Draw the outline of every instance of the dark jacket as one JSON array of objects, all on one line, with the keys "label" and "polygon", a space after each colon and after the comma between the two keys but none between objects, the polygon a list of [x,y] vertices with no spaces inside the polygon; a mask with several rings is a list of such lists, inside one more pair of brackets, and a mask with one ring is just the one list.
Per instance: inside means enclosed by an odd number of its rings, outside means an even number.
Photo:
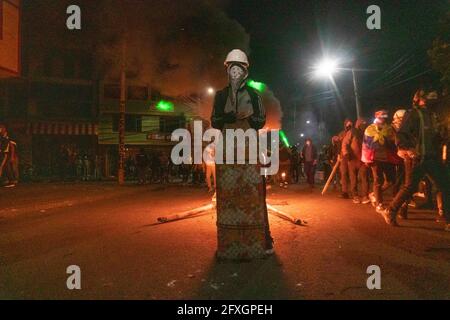
[{"label": "dark jacket", "polygon": [[346,157],[350,160],[360,160],[362,153],[362,147],[364,136],[364,128],[360,128],[359,126],[355,126],[357,127],[351,129],[351,130],[347,131],[342,141],[342,157]]},{"label": "dark jacket", "polygon": [[405,114],[402,124],[396,136],[396,142],[399,149],[415,149],[419,155],[425,158],[433,158],[441,156],[441,147],[447,138],[446,130],[442,130],[442,126],[439,122],[436,114],[427,108],[420,108],[414,107]]},{"label": "dark jacket", "polygon": [[[227,113],[224,112],[225,107],[229,94],[230,87],[229,86],[217,92],[216,91],[211,119],[212,127],[217,129],[222,130],[226,123],[232,123],[236,121],[235,114]],[[265,110],[262,105],[261,98],[256,91],[256,90],[246,85],[238,91],[247,90],[250,97],[253,110],[253,114],[248,118],[249,124],[253,129],[258,130],[264,127],[266,119]]]},{"label": "dark jacket", "polygon": [[[318,155],[317,150],[315,146],[311,144],[312,152],[311,156],[312,154],[313,161],[317,160],[318,159]],[[307,148],[306,144],[305,144],[302,149],[301,156],[304,162],[305,160],[306,162],[306,148]]]}]

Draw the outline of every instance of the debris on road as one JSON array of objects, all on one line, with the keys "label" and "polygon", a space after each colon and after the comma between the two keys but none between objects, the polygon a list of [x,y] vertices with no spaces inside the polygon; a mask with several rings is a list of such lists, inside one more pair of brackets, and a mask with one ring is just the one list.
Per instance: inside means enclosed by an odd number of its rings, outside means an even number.
[{"label": "debris on road", "polygon": [[175,284],[177,280],[174,280],[170,281],[168,284],[167,282],[167,286],[172,288],[175,287]]}]

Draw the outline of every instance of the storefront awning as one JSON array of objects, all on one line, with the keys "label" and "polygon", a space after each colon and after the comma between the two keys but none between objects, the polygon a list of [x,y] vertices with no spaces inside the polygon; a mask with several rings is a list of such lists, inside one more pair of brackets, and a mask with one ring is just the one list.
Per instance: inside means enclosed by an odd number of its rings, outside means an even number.
[{"label": "storefront awning", "polygon": [[27,130],[27,134],[34,134],[57,135],[98,135],[98,125],[91,123],[62,122],[33,122],[28,124]]}]

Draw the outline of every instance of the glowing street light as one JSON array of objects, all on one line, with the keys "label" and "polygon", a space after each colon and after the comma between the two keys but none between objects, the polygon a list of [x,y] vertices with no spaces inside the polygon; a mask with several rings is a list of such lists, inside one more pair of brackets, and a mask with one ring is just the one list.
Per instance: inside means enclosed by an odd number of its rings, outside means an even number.
[{"label": "glowing street light", "polygon": [[207,94],[209,95],[213,95],[215,91],[214,88],[210,87],[208,87],[207,90]]},{"label": "glowing street light", "polygon": [[314,67],[316,76],[319,77],[326,77],[330,78],[337,70],[337,61],[329,58],[326,58],[323,60]]},{"label": "glowing street light", "polygon": [[304,137],[304,133],[302,133],[301,132],[300,137]]},{"label": "glowing street light", "polygon": [[307,119],[306,124],[310,124],[311,122],[312,121],[308,120]]},{"label": "glowing street light", "polygon": [[[334,82],[333,78],[333,74],[340,70],[351,70],[349,69],[339,68],[338,65],[337,60],[329,58],[325,58],[319,63],[313,67],[316,77],[327,78]],[[353,79],[354,94],[355,98],[357,119],[361,117],[361,108],[359,100],[358,89],[357,82],[355,74],[355,69],[351,68]]]}]

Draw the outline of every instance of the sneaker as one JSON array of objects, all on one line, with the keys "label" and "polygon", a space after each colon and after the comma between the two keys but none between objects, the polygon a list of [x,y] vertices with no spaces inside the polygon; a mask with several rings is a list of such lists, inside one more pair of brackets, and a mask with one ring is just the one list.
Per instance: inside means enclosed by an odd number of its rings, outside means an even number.
[{"label": "sneaker", "polygon": [[12,183],[10,184],[4,185],[5,188],[11,188],[16,186],[16,184]]},{"label": "sneaker", "polygon": [[361,203],[363,204],[367,204],[371,202],[371,200],[366,196],[362,198]]},{"label": "sneaker", "polygon": [[339,197],[343,199],[349,199],[349,197],[348,193],[342,193]]},{"label": "sneaker", "polygon": [[368,195],[370,196],[368,196],[371,203],[373,207],[376,207],[377,205],[376,199],[373,192]]},{"label": "sneaker", "polygon": [[412,200],[408,203],[408,207],[409,206],[413,208],[416,208],[417,206],[416,202],[413,200]]},{"label": "sneaker", "polygon": [[446,223],[446,220],[443,215],[438,215],[436,219],[436,222],[441,223],[441,222]]},{"label": "sneaker", "polygon": [[268,255],[273,255],[274,253],[274,247],[273,245],[274,241],[272,237],[270,236],[269,235],[267,239],[266,237],[266,243],[265,254]]},{"label": "sneaker", "polygon": [[396,221],[395,216],[391,210],[387,208],[385,208],[381,205],[378,205],[376,209],[376,212],[382,215],[382,216],[387,224],[393,226],[398,226],[397,222]]},{"label": "sneaker", "polygon": [[360,198],[357,196],[353,197],[353,198],[352,202],[356,204],[360,204],[361,202]]}]

